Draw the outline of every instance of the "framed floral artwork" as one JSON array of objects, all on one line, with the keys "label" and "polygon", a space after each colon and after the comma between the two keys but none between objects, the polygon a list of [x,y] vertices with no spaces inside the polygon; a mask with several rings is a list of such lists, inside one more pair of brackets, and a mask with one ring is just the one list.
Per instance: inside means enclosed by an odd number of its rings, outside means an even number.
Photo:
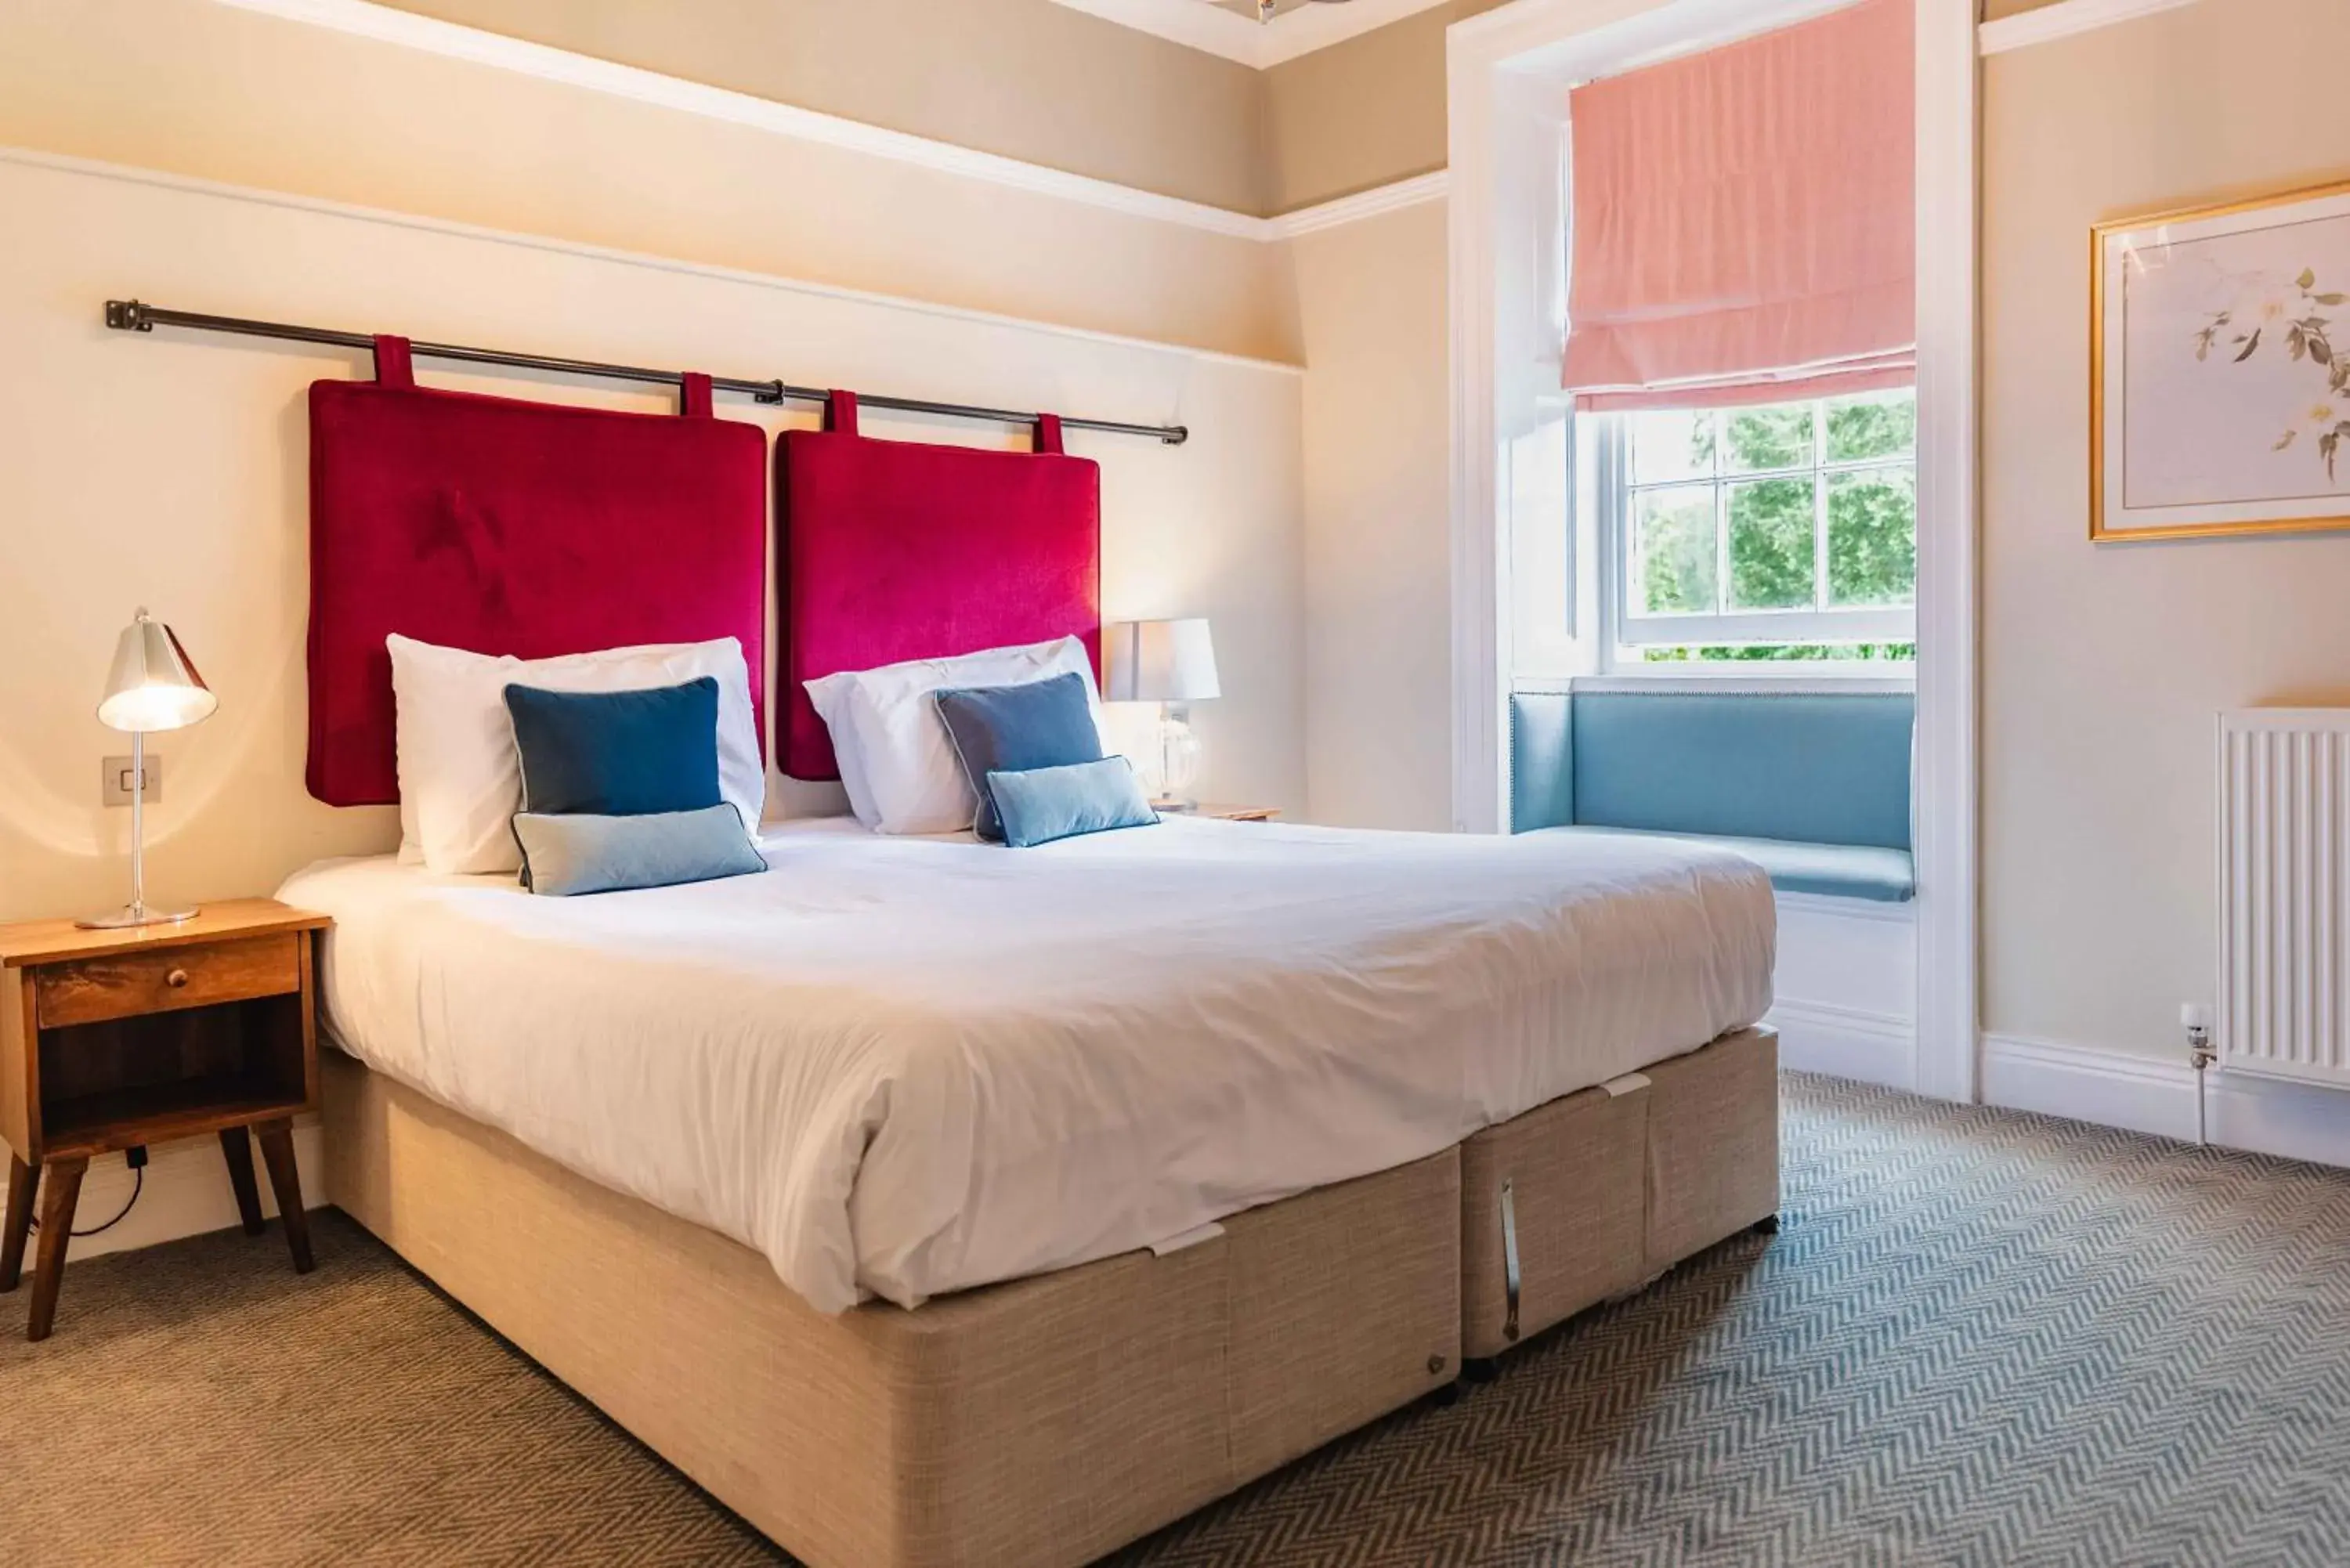
[{"label": "framed floral artwork", "polygon": [[2091,537],[2110,540],[2350,528],[2350,183],[2226,205],[2113,221],[2092,230]]}]

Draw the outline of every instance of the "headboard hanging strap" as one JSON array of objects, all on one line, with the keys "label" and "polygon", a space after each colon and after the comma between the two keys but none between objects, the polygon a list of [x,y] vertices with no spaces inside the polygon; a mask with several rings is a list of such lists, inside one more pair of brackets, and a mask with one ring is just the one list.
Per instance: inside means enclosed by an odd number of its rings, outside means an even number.
[{"label": "headboard hanging strap", "polygon": [[1062,421],[1059,416],[1050,413],[1041,413],[1036,420],[1034,452],[1040,454],[1062,454],[1064,451]]},{"label": "headboard hanging strap", "polygon": [[853,435],[858,434],[858,397],[854,392],[836,389],[829,391],[827,405],[825,428],[836,433]]},{"label": "headboard hanging strap", "polygon": [[681,377],[680,414],[686,417],[708,418],[714,416],[712,377],[704,373],[684,372]]},{"label": "headboard hanging strap", "polygon": [[415,383],[410,340],[402,337],[377,334],[373,338],[377,382],[381,385],[395,387],[413,387]]}]

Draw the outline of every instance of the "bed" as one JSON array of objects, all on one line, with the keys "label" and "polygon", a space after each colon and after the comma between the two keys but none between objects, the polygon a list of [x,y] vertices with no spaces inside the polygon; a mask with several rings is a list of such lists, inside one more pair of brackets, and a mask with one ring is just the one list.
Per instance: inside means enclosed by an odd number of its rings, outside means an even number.
[{"label": "bed", "polygon": [[1761,875],[1728,855],[1615,841],[1477,839],[1187,820],[1014,853],[968,840],[883,838],[844,817],[788,826],[765,840],[769,875],[589,898],[533,898],[506,877],[437,877],[387,857],[323,867],[294,877],[280,897],[337,919],[323,971],[328,1028],[360,1061],[598,1181],[760,1251],[785,1285],[827,1314],[875,1294],[900,1304],[1167,1242],[1239,1210],[1434,1155],[1486,1127],[1750,1024],[1767,1008],[1773,920]]},{"label": "bed", "polygon": [[[886,837],[834,818],[785,825],[763,838],[764,875],[577,898],[535,898],[504,878],[436,877],[388,857],[311,867],[279,896],[336,918],[321,956],[328,1197],[524,1351],[784,1546],[819,1567],[1081,1563],[1409,1400],[1564,1317],[1776,1210],[1771,896],[1761,870],[1721,851],[1632,840],[1482,839],[1183,820],[1013,852],[961,836]],[[392,754],[385,634],[423,634],[487,654],[733,636],[758,669],[764,603],[738,581],[765,520],[736,467],[756,446],[711,430],[706,406],[678,421],[458,399],[391,381],[313,388],[312,781],[322,799],[381,801]],[[797,704],[814,659],[882,660],[1099,631],[1097,481],[1080,459],[917,449],[909,467],[847,428],[780,441],[779,762],[809,777],[833,760]],[[636,592],[630,559],[701,560],[660,595]],[[977,549],[962,517],[992,519]]]},{"label": "bed", "polygon": [[[766,877],[586,899],[534,899],[503,878],[438,877],[385,857],[326,864],[296,876],[280,897],[337,918],[321,968],[327,1034],[350,1059],[331,1075],[329,1195],[484,1317],[782,1542],[817,1563],[1081,1562],[1456,1376],[1463,1354],[1488,1355],[1775,1209],[1775,1103],[1768,1039],[1748,1027],[1768,1007],[1773,926],[1768,884],[1733,857],[1623,841],[1484,840],[1185,820],[1014,855],[962,839],[886,840],[837,818],[772,833]],[[880,1490],[837,1518],[849,1478],[929,1477],[919,1499]],[[1111,1488],[1074,1453],[1128,1452],[1136,1472]],[[1522,1231],[1503,1259],[1503,1185]]]}]

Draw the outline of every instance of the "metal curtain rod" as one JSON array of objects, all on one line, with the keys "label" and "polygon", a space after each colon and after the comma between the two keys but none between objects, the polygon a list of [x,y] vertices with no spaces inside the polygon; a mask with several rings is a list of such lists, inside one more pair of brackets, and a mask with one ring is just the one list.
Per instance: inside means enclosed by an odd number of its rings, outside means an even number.
[{"label": "metal curtain rod", "polygon": [[[375,347],[372,335],[164,309],[135,300],[109,300],[105,308],[106,325],[111,329],[143,332],[163,326],[366,349]],[[683,384],[681,372],[413,340],[410,349],[414,356],[675,387]],[[1018,425],[1035,425],[1038,413],[888,396],[858,394],[860,407]],[[747,395],[762,404],[828,401],[828,389],[790,385],[779,379],[757,380],[712,376],[712,389]],[[1188,428],[1062,416],[1063,427],[1151,437],[1171,446],[1188,440]]]}]

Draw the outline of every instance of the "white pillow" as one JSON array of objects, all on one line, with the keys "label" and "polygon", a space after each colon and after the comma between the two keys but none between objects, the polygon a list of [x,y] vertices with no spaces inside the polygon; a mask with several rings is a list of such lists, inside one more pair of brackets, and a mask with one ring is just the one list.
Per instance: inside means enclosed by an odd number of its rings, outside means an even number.
[{"label": "white pillow", "polygon": [[1072,637],[1049,642],[986,650],[950,659],[914,660],[866,670],[841,672],[805,682],[810,699],[827,726],[852,809],[868,828],[886,835],[958,832],[972,827],[977,803],[930,695],[939,689],[1024,684],[1072,672],[1081,673],[1097,729],[1100,701],[1083,639]]},{"label": "white pillow", "polygon": [[756,834],[764,809],[765,779],[750,701],[747,667],[737,639],[624,648],[533,660],[443,648],[395,635],[387,638],[395,694],[397,762],[404,832],[413,824],[414,854],[404,842],[402,859],[420,858],[435,874],[515,872],[522,861],[509,825],[521,804],[521,774],[504,688],[514,683],[562,691],[612,691],[662,687],[710,675],[719,685],[717,742],[721,795],[740,812],[747,832]]},{"label": "white pillow", "polygon": [[871,829],[879,817],[868,787],[855,733],[846,717],[846,695],[850,687],[847,674],[838,674],[804,683],[819,715],[827,726],[832,742],[839,780],[858,821]]}]

